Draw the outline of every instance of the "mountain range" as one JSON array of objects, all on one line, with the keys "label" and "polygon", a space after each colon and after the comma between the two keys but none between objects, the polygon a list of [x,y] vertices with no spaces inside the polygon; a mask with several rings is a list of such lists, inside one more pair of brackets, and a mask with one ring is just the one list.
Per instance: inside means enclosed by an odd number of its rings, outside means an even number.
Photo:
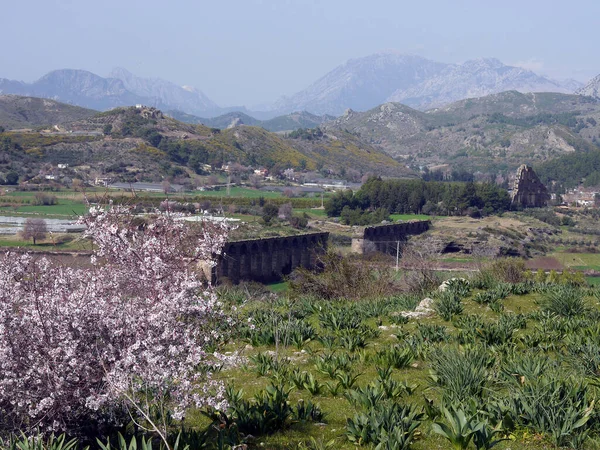
[{"label": "mountain range", "polygon": [[494,173],[511,170],[523,163],[534,164],[568,153],[597,149],[600,142],[600,101],[587,96],[552,93],[521,93],[514,90],[482,97],[458,101],[443,108],[434,109],[424,112],[399,103],[386,103],[365,112],[347,111],[335,120],[321,126],[326,130],[343,130],[356,135],[364,142],[381,149],[392,156],[420,166],[446,165],[450,167]]},{"label": "mountain range", "polygon": [[303,128],[314,128],[328,121],[335,120],[334,116],[325,115],[319,116],[306,112],[296,112],[275,117],[268,120],[260,120],[241,112],[232,112],[212,118],[203,118],[177,111],[168,111],[167,114],[172,117],[183,122],[194,124],[202,124],[209,127],[221,129],[231,128],[242,125],[257,126],[272,132],[278,132],[291,131]]},{"label": "mountain range", "polygon": [[288,98],[281,98],[273,108],[279,112],[291,110],[305,110],[318,114],[340,115],[348,108],[362,112],[385,102],[400,102],[414,108],[424,110],[444,105],[464,98],[478,97],[510,90],[516,90],[522,92],[553,92],[570,93],[583,85],[573,80],[559,82],[536,74],[530,70],[506,65],[493,58],[486,58],[470,61],[460,64],[448,64],[436,62],[417,56],[409,56],[392,52],[386,52],[351,60],[333,70],[305,89]]},{"label": "mountain range", "polygon": [[209,119],[235,111],[260,120],[268,120],[277,116],[303,111],[319,116],[328,115],[339,116],[347,109],[366,111],[385,102],[399,102],[420,110],[440,107],[464,98],[479,97],[511,90],[522,92],[548,92],[571,93],[578,89],[587,92],[581,83],[574,80],[556,81],[523,68],[506,65],[496,59],[487,58],[468,61],[461,64],[449,64],[430,60],[419,56],[385,52],[350,60],[334,69],[301,91],[288,97],[282,97],[265,111],[250,111],[242,106],[220,107],[200,90],[156,78],[144,78],[136,76],[122,68],[114,69],[106,78],[83,70],[65,69],[52,71],[35,82],[30,83],[0,78],[0,94],[13,94],[47,98],[92,109],[107,110],[115,107],[139,104],[156,107],[164,111],[172,111]]}]

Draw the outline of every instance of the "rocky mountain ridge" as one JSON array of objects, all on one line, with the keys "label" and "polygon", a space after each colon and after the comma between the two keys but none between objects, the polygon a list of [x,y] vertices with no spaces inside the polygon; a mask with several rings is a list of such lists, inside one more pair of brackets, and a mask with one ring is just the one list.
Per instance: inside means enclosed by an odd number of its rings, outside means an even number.
[{"label": "rocky mountain ridge", "polygon": [[587,84],[579,90],[577,92],[578,95],[588,96],[600,99],[600,74],[594,78]]},{"label": "rocky mountain ridge", "polygon": [[510,90],[516,90],[522,92],[549,92],[572,93],[574,87],[581,86],[572,80],[561,82],[552,80],[525,69],[506,65],[494,58],[484,58],[473,60],[460,64],[448,64],[436,62],[425,58],[393,52],[386,52],[351,60],[339,66],[303,90],[288,98],[283,98],[274,105],[274,109],[280,112],[292,110],[305,110],[319,114],[339,115],[348,108],[360,111],[364,111],[386,102],[400,102],[412,107],[423,110],[444,105],[464,98],[478,97]]},{"label": "rocky mountain ridge", "polygon": [[445,164],[447,169],[457,168],[493,172],[516,169],[522,163],[533,164],[571,152],[594,149],[600,142],[600,102],[588,97],[554,93],[525,94],[514,91],[479,98],[463,100],[441,108],[423,112],[398,103],[387,103],[365,112],[348,111],[336,120],[322,126],[327,130],[332,129],[345,130],[357,135],[365,142],[384,150],[390,155],[414,165],[433,167]]},{"label": "rocky mountain ridge", "polygon": [[88,71],[73,69],[63,69],[50,72],[33,83],[28,83],[0,78],[0,94],[13,94],[25,96],[47,98],[96,110],[106,110],[116,107],[140,104],[166,109],[178,109],[197,114],[219,115],[226,111],[218,106],[201,92],[189,87],[185,88],[160,79],[150,79],[138,77],[123,69],[115,69],[110,76],[105,78]]},{"label": "rocky mountain ridge", "polygon": [[[69,166],[68,172],[60,172],[61,176],[82,176],[92,181],[98,178],[108,178],[114,181],[159,181],[167,177],[180,184],[191,183],[196,176],[220,169],[224,164],[233,163],[254,168],[265,167],[276,173],[288,168],[316,170],[321,169],[340,174],[351,167],[358,178],[367,172],[399,177],[416,177],[415,173],[383,151],[361,141],[354,135],[342,130],[332,130],[326,133],[303,133],[288,137],[269,132],[262,128],[243,125],[224,130],[183,123],[165,115],[155,107],[138,107],[116,108],[64,124],[59,132],[20,131],[0,130],[0,173],[15,171],[28,180],[38,180],[49,174],[53,175],[59,164]],[[32,102],[55,102],[45,99],[33,99]]]}]

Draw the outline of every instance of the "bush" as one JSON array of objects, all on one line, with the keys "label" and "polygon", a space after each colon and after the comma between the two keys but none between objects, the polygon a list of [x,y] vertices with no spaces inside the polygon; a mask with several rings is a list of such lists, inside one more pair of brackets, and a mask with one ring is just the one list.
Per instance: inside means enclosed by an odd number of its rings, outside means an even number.
[{"label": "bush", "polygon": [[323,268],[319,274],[303,268],[295,269],[290,278],[290,291],[296,295],[311,295],[326,299],[335,299],[344,298],[351,299],[374,298],[388,296],[398,291],[399,287],[392,272],[386,269],[376,271],[359,260],[346,256],[342,256],[329,250],[326,254],[320,256],[319,265]]},{"label": "bush", "polygon": [[454,316],[461,314],[464,308],[460,297],[452,291],[442,292],[442,293],[438,295],[433,304],[434,310],[446,321],[451,321]]},{"label": "bush", "polygon": [[[512,258],[504,258],[493,262],[480,270],[474,279],[486,279],[490,276],[493,280],[502,281],[508,283],[519,283],[525,281],[525,264],[522,259]],[[484,286],[479,283],[478,288],[488,288],[493,286]]]},{"label": "bush", "polygon": [[546,292],[543,297],[541,302],[542,310],[563,317],[573,317],[582,315],[586,310],[586,305],[584,299],[584,293],[580,288],[568,285],[556,286]]},{"label": "bush", "polygon": [[[0,363],[3,369],[0,379],[0,403],[4,427],[20,427],[27,423],[36,424],[45,431],[66,431],[73,435],[97,432],[96,427],[121,423],[126,413],[122,406],[127,405],[136,419],[135,410],[147,404],[147,396],[151,392],[153,408],[162,408],[177,419],[181,419],[187,406],[208,404],[223,406],[217,390],[221,384],[208,380],[214,364],[212,355],[228,323],[211,288],[200,290],[201,284],[196,272],[197,261],[210,261],[225,242],[226,235],[221,225],[205,224],[199,236],[194,229],[161,214],[154,217],[151,226],[140,228],[128,209],[116,207],[111,209],[93,208],[85,221],[87,227],[86,236],[93,239],[95,246],[91,264],[74,270],[31,255],[7,255],[0,265],[0,318]],[[203,382],[204,392],[199,396],[195,386]],[[94,264],[100,258],[103,264]]]},{"label": "bush", "polygon": [[53,195],[46,194],[41,192],[37,192],[36,194],[35,192],[34,198],[33,205],[38,205],[36,206],[42,205],[46,206],[51,205],[56,205],[57,203],[57,197]]},{"label": "bush", "polygon": [[477,347],[463,350],[447,347],[433,350],[430,354],[431,373],[430,377],[433,384],[441,389],[445,398],[451,401],[464,402],[473,397],[481,398],[490,379],[488,368],[493,361],[485,350]]}]

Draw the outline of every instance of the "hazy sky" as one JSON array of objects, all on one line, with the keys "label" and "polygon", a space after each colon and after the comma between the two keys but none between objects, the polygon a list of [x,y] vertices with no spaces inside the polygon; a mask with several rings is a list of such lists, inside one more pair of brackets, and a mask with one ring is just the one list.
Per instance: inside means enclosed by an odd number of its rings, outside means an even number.
[{"label": "hazy sky", "polygon": [[600,73],[599,42],[600,0],[561,1],[557,0],[411,0],[94,0],[0,0],[0,77],[33,81],[52,69],[65,68],[85,69],[104,76],[114,67],[121,66],[140,76],[158,77],[199,88],[220,105],[252,105],[295,93],[348,59],[392,49],[445,62],[458,62],[481,57],[495,57],[508,64],[520,65],[553,77],[586,80]]}]

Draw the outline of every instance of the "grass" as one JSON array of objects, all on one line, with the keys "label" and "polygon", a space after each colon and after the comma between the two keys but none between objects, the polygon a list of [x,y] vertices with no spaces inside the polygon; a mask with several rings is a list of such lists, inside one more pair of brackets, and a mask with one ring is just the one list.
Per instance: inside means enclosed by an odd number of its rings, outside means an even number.
[{"label": "grass", "polygon": [[600,253],[579,253],[558,252],[548,255],[555,258],[566,267],[575,270],[595,270],[600,271]]},{"label": "grass", "polygon": [[[324,424],[296,423],[286,430],[255,438],[256,446],[268,449],[293,449],[313,437],[324,442],[334,440],[336,449],[355,449],[364,447],[357,447],[345,437],[347,419],[353,417],[357,410],[340,392],[336,397],[326,392],[314,396],[303,389],[296,389],[290,393],[289,402],[294,407],[299,399],[319,404],[326,415]],[[369,338],[365,349],[349,353],[338,344],[334,346],[334,352],[353,354],[357,359],[351,366],[350,371],[361,374],[356,385],[360,387],[365,386],[377,378],[376,359],[377,352],[400,342],[397,335],[418,336],[420,324],[445,326],[451,339],[448,343],[434,344],[439,346],[458,345],[453,341],[460,330],[451,322],[446,322],[436,315],[421,319],[412,319],[405,325],[395,326],[388,311],[363,320],[363,324],[372,329],[380,329],[379,337]],[[504,313],[493,312],[487,305],[479,304],[473,301],[476,290],[463,300],[464,308],[462,316],[478,314],[486,322],[495,322],[504,314],[525,314],[527,318],[527,327],[517,331],[513,340],[514,350],[523,351],[519,338],[533,332],[536,327],[536,319],[529,315],[538,311],[541,294],[511,295],[500,301],[504,307]],[[277,352],[278,358],[288,358],[290,366],[311,373],[322,383],[331,382],[330,378],[316,369],[313,357],[331,352],[315,339],[305,344],[302,350],[294,346],[255,345],[247,348],[246,342],[238,340],[229,344],[227,351],[240,351],[245,358],[263,352]],[[283,318],[299,307],[308,313],[304,320],[317,329],[317,335],[331,334],[332,330],[327,328],[320,322],[317,311],[328,304],[322,300],[311,300],[312,308],[302,307],[302,298],[289,296],[287,301],[271,300],[267,302],[255,299],[250,295],[242,308],[242,319],[254,311],[261,310],[280,313]],[[439,388],[431,388],[429,365],[426,357],[416,359],[410,367],[393,370],[392,379],[417,386],[413,393],[402,398],[399,402],[422,405],[424,396],[434,400],[437,407],[442,400]],[[219,378],[244,390],[244,398],[250,398],[271,383],[269,376],[258,376],[253,363],[249,362],[238,367],[220,372]],[[547,436],[527,430],[522,429],[514,432],[512,440],[500,444],[495,448],[502,449],[548,450],[554,447]],[[431,431],[431,421],[427,420],[420,427],[419,438],[410,448],[420,450],[449,448],[448,442]],[[187,417],[188,426],[203,427],[208,425],[207,419],[196,412]],[[268,291],[281,293],[286,290],[287,283],[277,283],[268,286]],[[340,310],[356,307],[356,302],[329,303]],[[489,387],[500,393],[507,391],[501,383]],[[504,350],[499,348],[490,351],[500,359]],[[549,352],[548,357],[555,358],[557,354]],[[358,303],[367,304],[372,300],[364,300]]]},{"label": "grass", "polygon": [[[266,199],[273,198],[281,198],[282,194],[279,192],[271,192],[235,186],[230,188],[230,192],[229,197],[250,198],[258,198],[262,197]],[[216,191],[195,191],[191,194],[198,196],[209,197],[227,197],[227,192],[226,188],[221,188]]]},{"label": "grass", "polygon": [[[0,247],[7,248],[27,248],[28,250],[41,251],[72,250],[82,250],[81,243],[74,239],[61,243],[55,245],[49,237],[47,239],[39,241],[39,239],[35,246],[31,240],[23,240],[17,235],[0,235]],[[55,235],[56,239],[60,240],[62,235]],[[66,235],[70,238],[76,238],[72,235]]]},{"label": "grass", "polygon": [[586,279],[587,283],[593,286],[600,286],[600,277],[593,277],[588,276]]},{"label": "grass", "polygon": [[397,221],[402,220],[400,221],[421,220],[427,220],[431,219],[431,217],[427,215],[417,214],[391,214],[390,216],[392,220]]},{"label": "grass", "polygon": [[327,215],[324,209],[306,208],[300,208],[298,209],[294,209],[295,214],[296,213],[301,213],[299,214],[305,213],[315,218],[323,219],[327,218]]},{"label": "grass", "polygon": [[278,293],[282,293],[286,292],[289,288],[289,283],[287,282],[279,282],[277,283],[267,284],[266,287],[268,289],[272,292]]}]

